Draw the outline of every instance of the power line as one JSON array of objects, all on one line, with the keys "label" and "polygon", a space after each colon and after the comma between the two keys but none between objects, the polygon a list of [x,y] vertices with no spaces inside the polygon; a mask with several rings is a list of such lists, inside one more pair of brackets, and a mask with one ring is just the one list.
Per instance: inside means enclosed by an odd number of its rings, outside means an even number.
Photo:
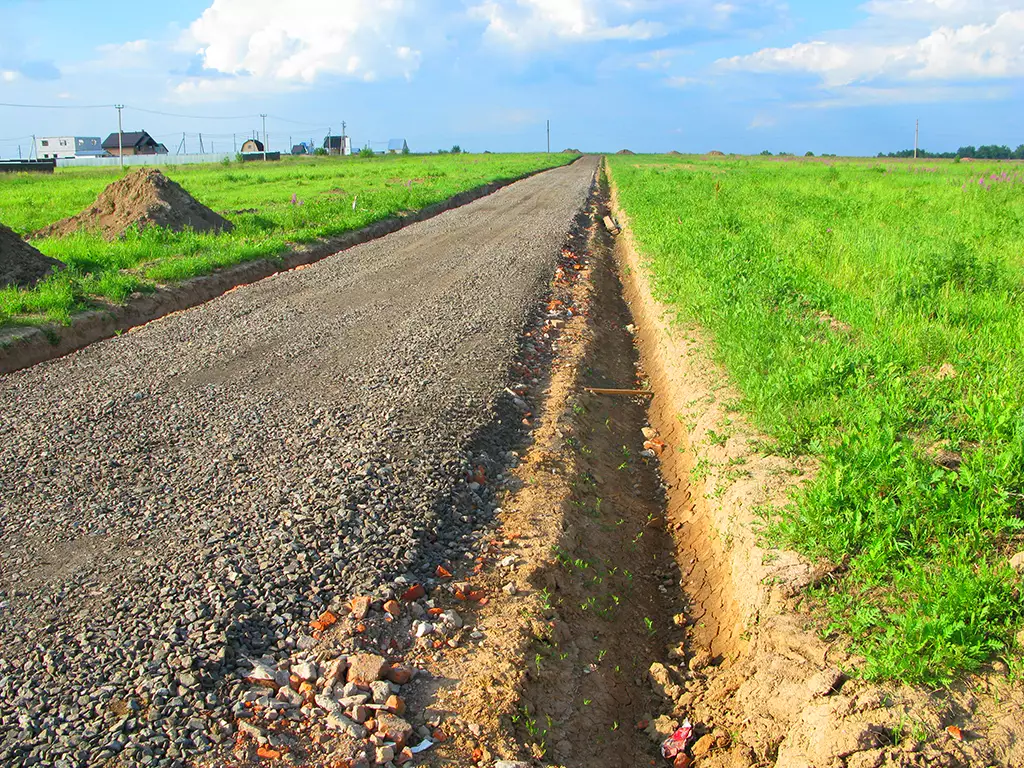
[{"label": "power line", "polygon": [[[210,120],[232,120],[255,119],[261,117],[263,113],[258,113],[229,116],[188,114],[149,109],[126,104],[123,108],[149,114],[187,119]],[[0,107],[31,109],[109,109],[114,105],[54,105],[32,104],[0,103]],[[282,122],[302,127],[311,128],[319,127],[320,123],[306,122],[291,119],[275,115],[267,114],[266,117],[278,122]]]},{"label": "power line", "polygon": [[22,108],[31,109],[109,109],[112,105],[107,104],[103,105],[38,105],[26,104],[0,103],[0,107]]},{"label": "power line", "polygon": [[166,112],[142,108],[128,105],[124,108],[131,110],[155,115],[175,117],[189,119],[216,120],[229,120],[252,119],[260,115],[215,116],[207,115],[196,115]]}]

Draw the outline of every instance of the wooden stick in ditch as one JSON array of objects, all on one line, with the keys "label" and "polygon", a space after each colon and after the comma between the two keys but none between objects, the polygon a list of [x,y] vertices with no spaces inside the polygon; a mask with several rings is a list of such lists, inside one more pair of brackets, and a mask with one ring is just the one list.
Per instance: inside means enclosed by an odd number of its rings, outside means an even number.
[{"label": "wooden stick in ditch", "polygon": [[619,389],[607,388],[583,387],[585,391],[595,394],[626,396],[654,396],[654,392],[650,390],[641,390]]}]

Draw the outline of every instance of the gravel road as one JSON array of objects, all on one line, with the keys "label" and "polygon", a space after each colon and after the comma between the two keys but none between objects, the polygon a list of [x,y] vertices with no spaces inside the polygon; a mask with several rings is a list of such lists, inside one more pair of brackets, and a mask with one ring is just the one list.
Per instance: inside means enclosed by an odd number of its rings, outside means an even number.
[{"label": "gravel road", "polygon": [[563,240],[592,183],[598,160],[588,159],[532,177],[461,208],[294,272],[281,274],[132,332],[0,380],[0,765],[92,766],[118,755],[118,764],[177,766],[231,738],[243,660],[309,646],[308,623],[335,599],[398,578],[421,579],[441,563],[457,559],[493,515],[494,497],[472,479],[481,464],[492,478],[505,460],[519,417],[504,390],[523,327],[537,310]]}]

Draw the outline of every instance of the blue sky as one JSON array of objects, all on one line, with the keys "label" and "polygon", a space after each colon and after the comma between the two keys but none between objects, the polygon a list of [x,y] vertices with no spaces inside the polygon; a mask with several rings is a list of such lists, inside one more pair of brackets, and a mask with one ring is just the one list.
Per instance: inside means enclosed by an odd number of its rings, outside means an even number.
[{"label": "blue sky", "polygon": [[913,146],[914,120],[921,118],[921,146],[936,151],[983,143],[1024,144],[1024,0],[567,0],[193,0],[159,3],[85,2],[81,0],[0,0],[0,103],[60,106],[45,110],[0,106],[0,157],[28,151],[29,135],[106,135],[116,129],[115,102],[126,104],[124,130],[146,129],[175,152],[184,131],[188,150],[198,148],[198,134],[220,151],[260,127],[259,113],[267,113],[271,148],[337,131],[344,119],[356,145],[405,136],[414,152],[460,144],[472,151],[543,150],[546,118],[552,120],[552,149],[561,149],[755,153],[761,150],[869,155]]}]

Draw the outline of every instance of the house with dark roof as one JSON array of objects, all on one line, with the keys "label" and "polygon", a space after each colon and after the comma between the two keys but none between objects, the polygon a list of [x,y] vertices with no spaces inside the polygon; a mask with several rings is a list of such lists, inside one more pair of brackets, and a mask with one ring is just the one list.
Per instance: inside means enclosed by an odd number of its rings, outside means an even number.
[{"label": "house with dark roof", "polygon": [[409,150],[406,140],[402,139],[392,139],[388,141],[387,154],[407,154]]},{"label": "house with dark roof", "polygon": [[246,140],[241,147],[241,154],[254,153],[260,153],[265,151],[265,146],[263,142],[254,138]]},{"label": "house with dark roof", "polygon": [[110,134],[102,144],[102,148],[111,155],[118,156],[119,152],[125,156],[142,155],[167,154],[167,148],[157,142],[145,130],[137,132],[123,132],[120,136],[117,132]]}]

